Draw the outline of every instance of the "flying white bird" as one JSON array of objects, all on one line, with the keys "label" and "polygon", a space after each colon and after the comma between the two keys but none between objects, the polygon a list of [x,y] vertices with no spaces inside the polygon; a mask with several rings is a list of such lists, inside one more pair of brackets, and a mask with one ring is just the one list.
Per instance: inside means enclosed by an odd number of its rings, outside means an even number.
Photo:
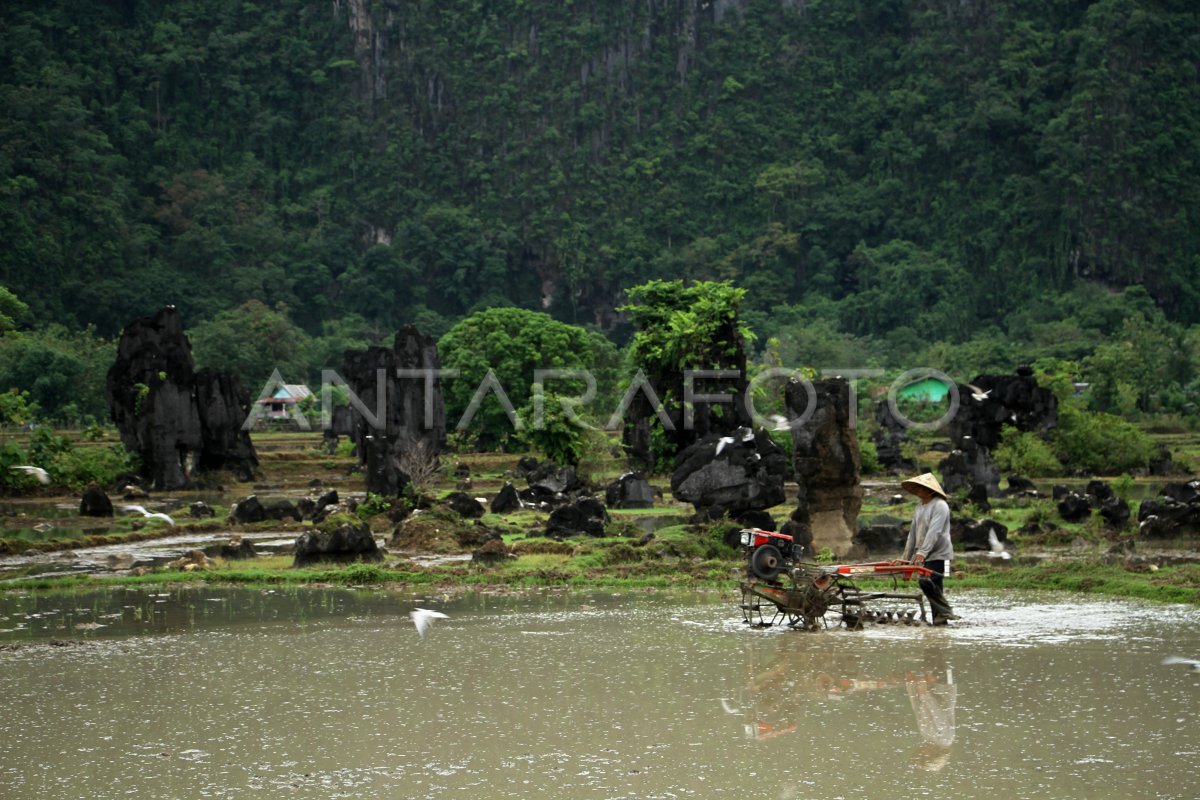
[{"label": "flying white bird", "polygon": [[449,617],[445,614],[440,612],[418,608],[410,612],[409,616],[413,621],[419,635],[422,639],[426,631],[435,619],[445,619]]},{"label": "flying white bird", "polygon": [[989,554],[993,557],[997,557],[1006,560],[1011,559],[1011,554],[1006,550],[1004,546],[999,540],[993,528],[988,528],[988,541],[990,550]]},{"label": "flying white bird", "polygon": [[126,505],[122,507],[124,511],[137,512],[149,519],[158,519],[164,521],[171,526],[175,526],[173,519],[165,513],[157,512],[151,512],[139,505]]},{"label": "flying white bird", "polygon": [[1180,664],[1189,666],[1190,670],[1200,672],[1200,660],[1189,659],[1177,656],[1167,656],[1161,663],[1164,665],[1169,665]]},{"label": "flying white bird", "polygon": [[971,395],[974,400],[981,402],[986,401],[992,390],[983,390],[979,387],[968,383],[969,384],[965,384],[971,391]]},{"label": "flying white bird", "polygon": [[43,484],[48,484],[50,481],[47,471],[39,467],[30,465],[14,465],[10,469],[20,470],[37,478],[37,480]]},{"label": "flying white bird", "polygon": [[715,448],[715,455],[719,455],[726,446],[734,443],[734,439],[731,437],[721,437],[717,442]]},{"label": "flying white bird", "polygon": [[778,431],[786,430],[790,428],[789,420],[784,416],[776,414],[777,415],[771,415],[768,419],[774,426],[773,430]]}]

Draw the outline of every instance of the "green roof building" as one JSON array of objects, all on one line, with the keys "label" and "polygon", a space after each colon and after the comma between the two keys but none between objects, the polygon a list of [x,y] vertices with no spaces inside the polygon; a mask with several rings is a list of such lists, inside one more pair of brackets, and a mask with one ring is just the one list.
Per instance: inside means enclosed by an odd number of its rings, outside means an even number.
[{"label": "green roof building", "polygon": [[907,401],[941,402],[945,399],[950,390],[948,385],[943,381],[933,377],[928,377],[909,384],[899,390],[897,396],[898,400]]}]

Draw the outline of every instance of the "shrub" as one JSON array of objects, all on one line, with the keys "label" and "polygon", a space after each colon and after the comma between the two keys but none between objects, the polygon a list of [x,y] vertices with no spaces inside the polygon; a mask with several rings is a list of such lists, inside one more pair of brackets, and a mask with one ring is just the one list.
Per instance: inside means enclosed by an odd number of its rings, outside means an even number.
[{"label": "shrub", "polygon": [[1022,432],[1011,426],[1004,426],[1001,436],[1001,441],[995,452],[995,459],[1001,469],[1028,477],[1040,477],[1061,474],[1062,465],[1049,444],[1032,432]]},{"label": "shrub", "polygon": [[878,473],[882,471],[882,466],[878,459],[877,449],[873,440],[866,434],[864,429],[860,428],[858,435],[858,441],[860,454],[861,470],[863,474],[870,475]]},{"label": "shrub", "polygon": [[548,393],[544,396],[544,404],[539,416],[532,402],[520,411],[525,427],[518,439],[540,452],[547,458],[560,466],[577,466],[584,453],[586,429],[567,416],[559,395]]},{"label": "shrub", "polygon": [[1077,408],[1070,402],[1059,406],[1058,426],[1050,439],[1055,455],[1067,467],[1099,474],[1114,474],[1146,467],[1155,449],[1153,440],[1128,421],[1107,413],[1091,413]]}]

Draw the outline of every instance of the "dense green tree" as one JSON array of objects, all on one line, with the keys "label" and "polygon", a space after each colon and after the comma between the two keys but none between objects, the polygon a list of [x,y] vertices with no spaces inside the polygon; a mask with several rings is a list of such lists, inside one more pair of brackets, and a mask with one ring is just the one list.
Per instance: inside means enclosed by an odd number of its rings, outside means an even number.
[{"label": "dense green tree", "polygon": [[[461,432],[474,444],[484,447],[501,446],[527,426],[518,411],[531,408],[539,370],[564,370],[568,373],[556,377],[544,372],[541,385],[548,403],[558,403],[558,398],[586,398],[591,376],[598,393],[601,385],[613,384],[612,364],[615,360],[612,345],[581,328],[556,321],[546,314],[513,308],[496,308],[474,313],[451,328],[437,343],[443,368],[459,370],[458,376],[443,381],[448,428],[466,423]],[[558,431],[562,426],[557,408],[543,406],[547,422]],[[579,418],[596,413],[594,407],[574,408]],[[548,433],[537,438],[539,442],[552,435]]]},{"label": "dense green tree", "polygon": [[115,360],[115,343],[96,335],[95,330],[72,331],[56,323],[34,331],[9,332],[0,337],[0,391],[18,392],[36,407],[38,418],[46,421],[73,424],[91,421],[105,422],[109,416],[105,396],[105,383],[107,372]]},{"label": "dense green tree", "polygon": [[28,306],[6,288],[0,286],[0,335],[14,329],[17,325],[29,312]]},{"label": "dense green tree", "polygon": [[272,309],[257,300],[251,300],[232,310],[220,312],[213,319],[189,328],[187,334],[192,344],[194,361],[197,368],[208,367],[229,371],[236,375],[252,397],[256,397],[277,369],[285,383],[304,383],[309,376],[308,337],[291,322],[282,308]]}]

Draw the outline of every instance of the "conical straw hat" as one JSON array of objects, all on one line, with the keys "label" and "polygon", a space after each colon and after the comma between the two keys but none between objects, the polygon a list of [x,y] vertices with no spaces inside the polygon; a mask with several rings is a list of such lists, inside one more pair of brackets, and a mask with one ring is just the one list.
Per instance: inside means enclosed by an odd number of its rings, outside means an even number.
[{"label": "conical straw hat", "polygon": [[916,494],[915,487],[923,487],[932,491],[944,499],[948,499],[946,494],[933,474],[927,472],[913,478],[907,479],[901,482],[901,487],[908,492]]}]

